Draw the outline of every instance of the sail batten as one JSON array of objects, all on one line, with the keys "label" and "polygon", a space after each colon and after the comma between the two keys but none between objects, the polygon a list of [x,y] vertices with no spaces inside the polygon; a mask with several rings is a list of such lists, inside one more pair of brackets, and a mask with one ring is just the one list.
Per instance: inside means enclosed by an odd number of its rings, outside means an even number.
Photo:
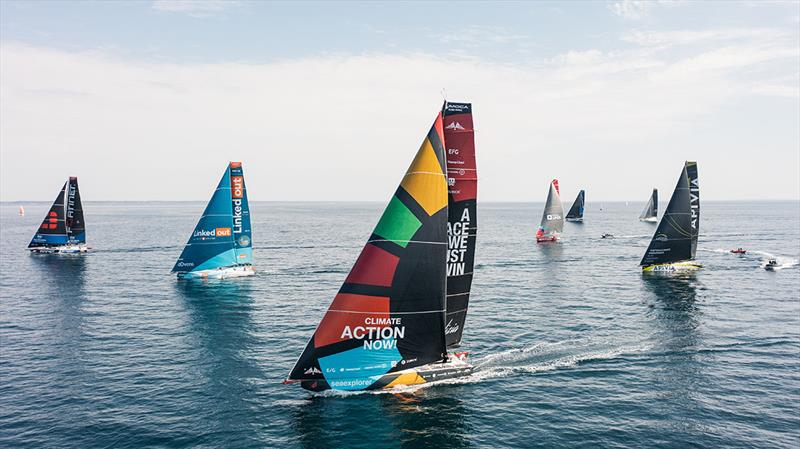
[{"label": "sail batten", "polygon": [[691,260],[695,258],[699,227],[700,208],[699,201],[699,186],[697,166],[696,162],[687,161],[682,170],[670,201],[640,264],[644,266],[660,264],[667,264]]}]

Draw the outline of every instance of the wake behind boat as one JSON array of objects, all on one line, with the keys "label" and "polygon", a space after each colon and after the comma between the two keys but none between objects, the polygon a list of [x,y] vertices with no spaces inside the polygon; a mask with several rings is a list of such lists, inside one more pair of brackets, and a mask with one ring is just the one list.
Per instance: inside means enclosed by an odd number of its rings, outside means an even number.
[{"label": "wake behind boat", "polygon": [[563,208],[560,198],[559,188],[557,179],[553,179],[550,184],[547,199],[544,210],[541,223],[537,231],[536,237],[537,243],[550,242],[556,242],[559,238],[559,236],[563,230],[564,219]]},{"label": "wake behind boat", "polygon": [[698,270],[702,266],[694,261],[696,252],[700,218],[699,189],[697,162],[687,161],[682,169],[678,182],[665,212],[641,262],[643,272],[662,272],[691,271]]},{"label": "wake behind boat", "polygon": [[221,279],[254,275],[252,244],[252,235],[248,201],[242,166],[241,162],[230,162],[212,197],[179,258],[172,270],[180,279]]},{"label": "wake behind boat", "polygon": [[568,212],[566,216],[566,221],[575,222],[583,222],[584,212],[585,195],[585,191],[581,190],[575,200]]},{"label": "wake behind boat", "polygon": [[648,202],[639,217],[640,221],[655,223],[657,222],[658,206],[658,190],[654,188]]},{"label": "wake behind boat", "polygon": [[475,165],[471,104],[445,103],[404,177],[331,305],[284,383],[298,383],[307,390],[372,390],[422,384],[469,375],[474,369],[466,360],[467,353],[448,354],[448,349],[460,343],[466,315],[474,262],[477,179]]},{"label": "wake behind boat", "polygon": [[40,226],[28,246],[29,250],[33,253],[62,254],[75,254],[88,252],[89,248],[86,245],[85,225],[77,179],[76,177],[70,177],[65,183]]}]

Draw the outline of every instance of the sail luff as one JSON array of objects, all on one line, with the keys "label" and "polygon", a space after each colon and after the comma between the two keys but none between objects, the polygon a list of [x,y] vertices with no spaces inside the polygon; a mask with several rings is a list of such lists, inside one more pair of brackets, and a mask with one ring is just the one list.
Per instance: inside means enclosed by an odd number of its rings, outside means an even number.
[{"label": "sail luff", "polygon": [[443,109],[444,148],[446,152],[448,184],[448,248],[447,271],[447,310],[445,320],[445,334],[448,347],[455,347],[460,344],[464,329],[468,309],[473,276],[477,228],[477,168],[476,164],[472,105],[468,103],[453,103],[445,102]]},{"label": "sail luff", "polygon": [[387,373],[443,360],[446,355],[444,328],[446,284],[447,230],[448,202],[447,198],[446,165],[443,144],[442,117],[440,113],[350,272],[289,375],[288,380],[307,382],[317,389],[320,383],[331,388],[350,390],[376,388],[376,382]]},{"label": "sail luff", "polygon": [[697,239],[699,232],[699,183],[697,175],[697,163],[687,160],[680,174],[677,184],[663,216],[640,263],[643,266],[659,264],[666,264],[691,260],[695,258]]}]

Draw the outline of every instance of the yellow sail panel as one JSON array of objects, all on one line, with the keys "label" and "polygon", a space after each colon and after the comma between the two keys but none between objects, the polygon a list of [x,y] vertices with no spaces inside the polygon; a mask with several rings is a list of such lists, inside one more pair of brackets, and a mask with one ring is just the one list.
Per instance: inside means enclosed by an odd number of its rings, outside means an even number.
[{"label": "yellow sail panel", "polygon": [[430,217],[447,205],[448,200],[447,184],[438,159],[428,138],[426,138],[401,183],[404,190],[409,193]]},{"label": "yellow sail panel", "polygon": [[400,375],[395,379],[383,388],[391,388],[400,385],[413,385],[420,384],[428,382],[415,371],[412,372],[404,373]]}]

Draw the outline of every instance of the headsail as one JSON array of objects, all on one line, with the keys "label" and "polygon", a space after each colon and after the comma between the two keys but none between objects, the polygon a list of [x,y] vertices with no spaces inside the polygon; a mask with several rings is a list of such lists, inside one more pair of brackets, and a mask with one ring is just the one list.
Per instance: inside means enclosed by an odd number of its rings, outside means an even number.
[{"label": "headsail", "polygon": [[563,207],[561,203],[558,184],[558,180],[554,178],[551,182],[540,226],[537,232],[537,240],[554,240],[563,230],[563,226],[564,220],[563,215]]},{"label": "headsail", "polygon": [[440,112],[423,142],[415,158],[342,286],[289,375],[288,380],[302,381],[314,386],[326,384],[332,388],[350,390],[378,388],[377,382],[384,374],[443,360],[446,355],[444,328],[445,307],[448,203],[442,119]]},{"label": "headsail", "polygon": [[225,171],[213,195],[172,271],[181,273],[219,268],[252,263],[252,247],[249,212],[241,162],[231,162]]},{"label": "headsail", "polygon": [[655,221],[657,217],[658,211],[658,190],[654,188],[650,198],[644,209],[640,215],[639,220],[651,220]]},{"label": "headsail", "polygon": [[644,266],[658,264],[666,264],[695,259],[700,217],[698,172],[696,162],[687,161],[681,172],[675,189],[665,212],[642,260],[640,265]]},{"label": "headsail", "polygon": [[64,200],[69,180],[62,187],[43,221],[40,225],[28,246],[28,248],[63,245],[67,244],[69,239],[67,232],[65,219],[66,213]]},{"label": "headsail", "polygon": [[447,307],[445,331],[447,346],[452,348],[460,343],[466,318],[473,275],[477,226],[476,200],[477,196],[477,177],[472,109],[470,103],[445,103],[443,111],[444,147],[447,159],[448,193],[448,247],[447,270]]},{"label": "headsail", "polygon": [[581,190],[575,200],[567,214],[566,217],[567,220],[582,220],[584,215],[585,191]]}]

